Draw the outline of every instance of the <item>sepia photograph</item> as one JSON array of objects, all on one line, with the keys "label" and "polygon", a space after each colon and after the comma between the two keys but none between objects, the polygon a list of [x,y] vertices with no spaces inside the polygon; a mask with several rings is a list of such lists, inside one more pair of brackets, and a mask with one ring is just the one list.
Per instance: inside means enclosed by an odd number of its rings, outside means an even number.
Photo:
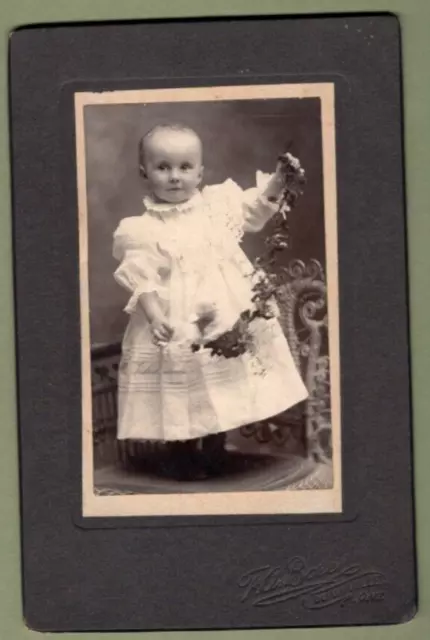
[{"label": "sepia photograph", "polygon": [[342,509],[341,438],[337,230],[335,90],[332,83],[300,83],[149,89],[75,93],[76,170],[78,199],[82,388],[82,515],[90,517],[341,513]]}]

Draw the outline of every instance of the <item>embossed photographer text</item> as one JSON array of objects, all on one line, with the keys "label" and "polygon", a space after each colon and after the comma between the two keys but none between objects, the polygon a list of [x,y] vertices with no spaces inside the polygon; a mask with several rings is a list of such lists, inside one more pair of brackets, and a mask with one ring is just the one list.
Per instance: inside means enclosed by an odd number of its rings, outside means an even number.
[{"label": "embossed photographer text", "polygon": [[387,581],[381,573],[373,569],[363,569],[355,564],[343,565],[339,563],[310,565],[304,558],[295,557],[288,560],[284,566],[276,566],[266,565],[255,568],[241,576],[238,583],[242,593],[241,600],[259,607],[274,605],[288,601],[299,600],[302,606],[307,609],[320,609],[338,605],[378,602],[384,599],[384,592],[383,587]]}]

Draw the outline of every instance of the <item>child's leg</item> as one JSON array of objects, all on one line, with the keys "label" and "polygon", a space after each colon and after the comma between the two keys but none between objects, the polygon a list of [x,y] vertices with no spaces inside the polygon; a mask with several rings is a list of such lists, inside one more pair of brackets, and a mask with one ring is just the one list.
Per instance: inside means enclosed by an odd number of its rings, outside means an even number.
[{"label": "child's leg", "polygon": [[222,433],[211,434],[202,438],[201,445],[201,459],[203,467],[206,473],[210,475],[218,475],[224,472],[227,455],[225,447],[227,436],[226,432],[220,432]]},{"label": "child's leg", "polygon": [[192,439],[190,440],[170,442],[167,458],[164,467],[164,471],[170,476],[178,480],[196,480],[200,479],[202,475],[201,470],[201,466],[199,463],[198,449],[199,439]]}]

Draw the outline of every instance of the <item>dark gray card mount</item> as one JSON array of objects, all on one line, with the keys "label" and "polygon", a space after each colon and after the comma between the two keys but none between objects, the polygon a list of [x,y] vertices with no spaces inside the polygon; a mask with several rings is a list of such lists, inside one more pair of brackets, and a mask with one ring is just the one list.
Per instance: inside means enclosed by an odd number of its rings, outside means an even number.
[{"label": "dark gray card mount", "polygon": [[[92,631],[206,629],[388,624],[408,621],[416,612],[411,455],[407,288],[402,145],[402,110],[399,24],[393,16],[340,17],[183,21],[23,28],[12,34],[10,56],[17,350],[20,430],[24,615],[29,628],[45,631]],[[342,398],[343,514],[330,516],[257,516],[82,519],[81,515],[81,400],[77,210],[72,97],[74,89],[94,90],[290,82],[333,81],[336,88],[336,117]]]}]

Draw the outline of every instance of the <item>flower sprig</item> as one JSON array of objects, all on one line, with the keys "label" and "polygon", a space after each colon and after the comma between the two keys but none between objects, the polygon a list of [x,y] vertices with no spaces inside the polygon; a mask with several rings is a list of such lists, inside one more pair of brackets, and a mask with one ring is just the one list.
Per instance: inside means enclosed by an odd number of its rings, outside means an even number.
[{"label": "flower sprig", "polygon": [[[295,206],[302,193],[306,181],[305,172],[298,159],[288,152],[279,156],[277,172],[283,176],[283,185],[278,201],[278,209],[273,219],[274,227],[271,233],[265,238],[265,251],[255,259],[251,276],[254,281],[252,288],[252,307],[242,312],[233,327],[216,338],[205,343],[192,345],[192,350],[208,349],[212,355],[221,356],[227,358],[237,357],[253,350],[253,339],[251,324],[257,318],[268,320],[275,316],[276,302],[283,283],[283,270],[278,268],[281,255],[288,249],[288,222],[287,215]],[[205,327],[214,319],[209,311],[207,315],[203,314],[199,320],[198,325],[202,333]]]}]

